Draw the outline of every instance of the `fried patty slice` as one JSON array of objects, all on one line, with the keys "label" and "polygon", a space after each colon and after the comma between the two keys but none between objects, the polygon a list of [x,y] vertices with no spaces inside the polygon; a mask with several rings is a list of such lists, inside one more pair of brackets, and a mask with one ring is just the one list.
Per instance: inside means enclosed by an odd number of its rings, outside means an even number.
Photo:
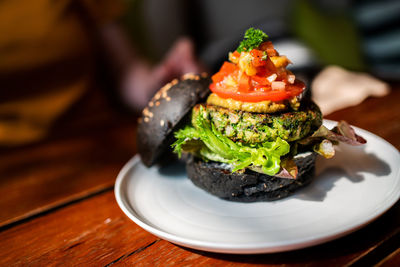
[{"label": "fried patty slice", "polygon": [[217,130],[235,142],[240,141],[246,143],[260,143],[268,141],[272,141],[279,137],[289,142],[299,140],[309,135],[309,133],[317,129],[322,123],[322,115],[320,110],[316,104],[312,102],[308,102],[298,110],[281,113],[268,114],[266,113],[256,113],[243,111],[231,110],[226,108],[213,105],[201,104],[196,105],[193,109],[192,118],[194,122],[199,115],[200,105],[207,113],[207,118],[215,125]]}]

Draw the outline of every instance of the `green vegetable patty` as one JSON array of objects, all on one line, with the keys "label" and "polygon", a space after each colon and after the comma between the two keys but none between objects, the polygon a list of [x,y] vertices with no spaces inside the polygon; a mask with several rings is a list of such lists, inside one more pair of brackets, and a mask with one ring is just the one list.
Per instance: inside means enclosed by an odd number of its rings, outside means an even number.
[{"label": "green vegetable patty", "polygon": [[289,142],[301,139],[309,135],[311,131],[317,130],[322,123],[322,115],[317,105],[311,102],[304,107],[297,111],[273,114],[265,114],[231,110],[213,105],[199,104],[193,108],[192,122],[194,122],[199,114],[200,107],[201,105],[208,115],[206,119],[211,121],[219,132],[226,136],[233,141],[240,141],[246,143],[260,143],[274,140],[278,137]]}]

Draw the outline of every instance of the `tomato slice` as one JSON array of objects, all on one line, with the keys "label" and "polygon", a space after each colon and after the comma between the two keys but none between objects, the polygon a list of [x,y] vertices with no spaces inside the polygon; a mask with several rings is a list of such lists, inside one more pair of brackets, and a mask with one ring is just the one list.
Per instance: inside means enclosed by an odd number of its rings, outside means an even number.
[{"label": "tomato slice", "polygon": [[286,84],[286,90],[282,91],[273,90],[263,91],[250,91],[246,92],[236,91],[228,91],[217,87],[214,82],[209,87],[212,92],[216,94],[220,97],[225,99],[230,98],[241,101],[248,102],[257,102],[269,100],[272,101],[279,101],[291,98],[298,95],[302,93],[306,85],[303,82],[296,80],[294,84]]}]

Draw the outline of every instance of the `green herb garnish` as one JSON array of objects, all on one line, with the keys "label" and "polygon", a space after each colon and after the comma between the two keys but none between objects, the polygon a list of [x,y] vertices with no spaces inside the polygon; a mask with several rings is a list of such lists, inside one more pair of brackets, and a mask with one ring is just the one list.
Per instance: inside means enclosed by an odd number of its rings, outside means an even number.
[{"label": "green herb garnish", "polygon": [[247,51],[249,51],[253,49],[258,47],[260,44],[268,39],[268,35],[259,29],[249,28],[245,33],[243,41],[242,40],[237,50],[238,52]]}]

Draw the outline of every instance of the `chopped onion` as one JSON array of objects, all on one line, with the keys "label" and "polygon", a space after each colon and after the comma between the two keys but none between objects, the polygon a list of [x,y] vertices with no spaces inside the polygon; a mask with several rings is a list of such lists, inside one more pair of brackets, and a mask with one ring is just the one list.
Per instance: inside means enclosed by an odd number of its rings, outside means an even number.
[{"label": "chopped onion", "polygon": [[289,74],[287,77],[288,82],[291,84],[293,84],[295,81],[295,75],[293,74]]},{"label": "chopped onion", "polygon": [[285,83],[281,81],[275,81],[271,83],[271,89],[273,90],[277,90],[281,91],[285,90]]},{"label": "chopped onion", "polygon": [[277,74],[274,74],[270,75],[268,78],[267,76],[267,80],[271,83],[276,80],[277,76]]}]

